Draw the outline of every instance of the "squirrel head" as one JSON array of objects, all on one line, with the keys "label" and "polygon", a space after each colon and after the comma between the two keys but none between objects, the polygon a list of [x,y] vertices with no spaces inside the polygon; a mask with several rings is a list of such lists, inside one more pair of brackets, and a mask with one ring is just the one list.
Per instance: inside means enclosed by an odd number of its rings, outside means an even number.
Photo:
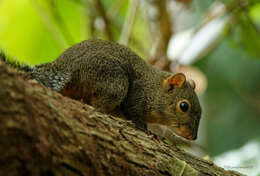
[{"label": "squirrel head", "polygon": [[165,79],[162,84],[162,88],[164,92],[164,98],[159,98],[167,101],[163,102],[160,102],[157,108],[153,108],[155,109],[149,114],[150,117],[146,119],[148,123],[156,123],[164,125],[168,127],[172,131],[178,135],[187,139],[191,140],[195,140],[197,137],[197,133],[199,125],[201,114],[201,109],[198,98],[194,90],[195,88],[195,83],[192,81],[187,81],[185,75],[182,73],[178,73]]}]

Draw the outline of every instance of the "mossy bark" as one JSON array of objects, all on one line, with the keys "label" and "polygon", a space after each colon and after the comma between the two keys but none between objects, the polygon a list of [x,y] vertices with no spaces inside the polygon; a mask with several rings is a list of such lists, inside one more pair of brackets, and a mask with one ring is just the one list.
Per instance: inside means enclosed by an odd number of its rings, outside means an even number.
[{"label": "mossy bark", "polygon": [[136,129],[133,124],[129,121],[96,112],[95,109],[83,103],[63,96],[40,85],[36,82],[31,80],[27,80],[23,73],[20,73],[8,67],[0,60],[0,153],[0,175],[5,175],[14,176],[19,175],[48,176],[60,176],[65,175],[74,176],[97,175],[130,175],[134,176],[139,175],[174,175],[230,175],[234,176],[240,174],[232,171],[228,171],[216,166],[212,163],[193,156],[180,149],[175,146],[170,146],[155,137],[144,132]]}]

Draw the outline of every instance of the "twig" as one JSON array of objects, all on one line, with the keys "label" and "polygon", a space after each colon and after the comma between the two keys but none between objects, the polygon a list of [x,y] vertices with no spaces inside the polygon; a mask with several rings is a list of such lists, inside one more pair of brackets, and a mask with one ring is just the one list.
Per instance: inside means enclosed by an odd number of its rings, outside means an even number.
[{"label": "twig", "polygon": [[120,9],[125,2],[126,1],[118,0],[108,9],[107,14],[107,15],[110,19],[114,19],[118,13]]},{"label": "twig", "polygon": [[108,39],[113,41],[113,37],[112,35],[111,28],[108,17],[107,18],[106,13],[102,3],[101,0],[96,0],[96,6],[99,13],[103,19],[105,24],[105,31],[108,38]]},{"label": "twig", "polygon": [[167,50],[168,46],[168,43],[173,32],[172,31],[172,25],[169,16],[167,12],[166,5],[167,2],[165,1],[158,1],[159,15],[159,21],[161,37],[160,42],[160,49],[163,55],[166,55]]},{"label": "twig", "polygon": [[[85,36],[88,36],[93,37],[91,38],[96,38],[95,28],[94,25],[94,21],[97,16],[98,13],[96,7],[95,9],[95,4],[94,4],[95,2],[87,0],[72,0],[70,1],[75,1],[82,4],[81,5],[83,8],[84,6],[84,16],[85,14],[86,25],[84,29],[84,25],[82,31],[86,30],[85,32]],[[88,31],[89,33],[89,35],[88,35]],[[88,30],[89,28],[89,31]]]},{"label": "twig", "polygon": [[167,58],[167,54],[166,54],[168,46],[169,40],[173,33],[172,28],[172,26],[166,6],[167,1],[162,1],[158,0],[154,2],[154,4],[159,12],[158,18],[158,22],[157,24],[159,32],[159,36],[158,43],[156,43],[155,54],[149,59],[149,63],[150,63],[159,67],[164,70],[169,70],[170,68],[170,63],[168,59]]},{"label": "twig", "polygon": [[134,21],[136,13],[136,10],[138,6],[138,1],[136,0],[131,0],[130,3],[127,14],[126,19],[124,23],[123,30],[122,30],[119,42],[120,44],[127,45],[129,40],[130,34],[132,30],[132,28]]}]

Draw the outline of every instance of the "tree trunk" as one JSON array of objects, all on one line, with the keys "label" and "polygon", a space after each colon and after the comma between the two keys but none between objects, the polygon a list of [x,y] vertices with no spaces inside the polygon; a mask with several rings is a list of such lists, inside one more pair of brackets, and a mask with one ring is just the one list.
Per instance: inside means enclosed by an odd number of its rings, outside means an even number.
[{"label": "tree trunk", "polygon": [[232,171],[227,171],[216,166],[211,162],[197,158],[174,146],[168,145],[155,137],[135,128],[133,123],[129,121],[96,112],[95,109],[81,102],[73,100],[40,85],[35,81],[27,79],[24,74],[6,66],[7,65],[0,61],[0,168],[0,175],[7,176],[25,175],[42,176],[60,176],[64,175],[69,176],[104,175],[127,175],[132,176],[141,175],[190,175],[241,175]]}]

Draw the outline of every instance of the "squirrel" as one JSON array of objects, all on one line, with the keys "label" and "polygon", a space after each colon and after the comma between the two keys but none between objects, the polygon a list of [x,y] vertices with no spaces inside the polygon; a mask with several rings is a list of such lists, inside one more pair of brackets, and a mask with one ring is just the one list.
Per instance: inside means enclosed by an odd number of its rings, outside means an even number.
[{"label": "squirrel", "polygon": [[[124,46],[114,42],[97,39],[92,39],[77,44],[69,48],[56,59],[52,62],[34,66],[10,64],[28,73],[29,77],[36,80],[41,84],[66,96],[79,100],[83,100],[84,103],[94,106],[99,111],[105,113],[113,113],[117,108],[127,118],[132,120],[139,128],[146,129],[146,124],[159,124],[165,126],[179,136],[192,140],[196,140],[201,114],[201,107],[197,96],[194,90],[196,84],[192,81],[188,81],[183,73],[178,73],[174,74],[157,69],[150,65],[128,48]],[[2,53],[1,59],[9,63]]]}]

